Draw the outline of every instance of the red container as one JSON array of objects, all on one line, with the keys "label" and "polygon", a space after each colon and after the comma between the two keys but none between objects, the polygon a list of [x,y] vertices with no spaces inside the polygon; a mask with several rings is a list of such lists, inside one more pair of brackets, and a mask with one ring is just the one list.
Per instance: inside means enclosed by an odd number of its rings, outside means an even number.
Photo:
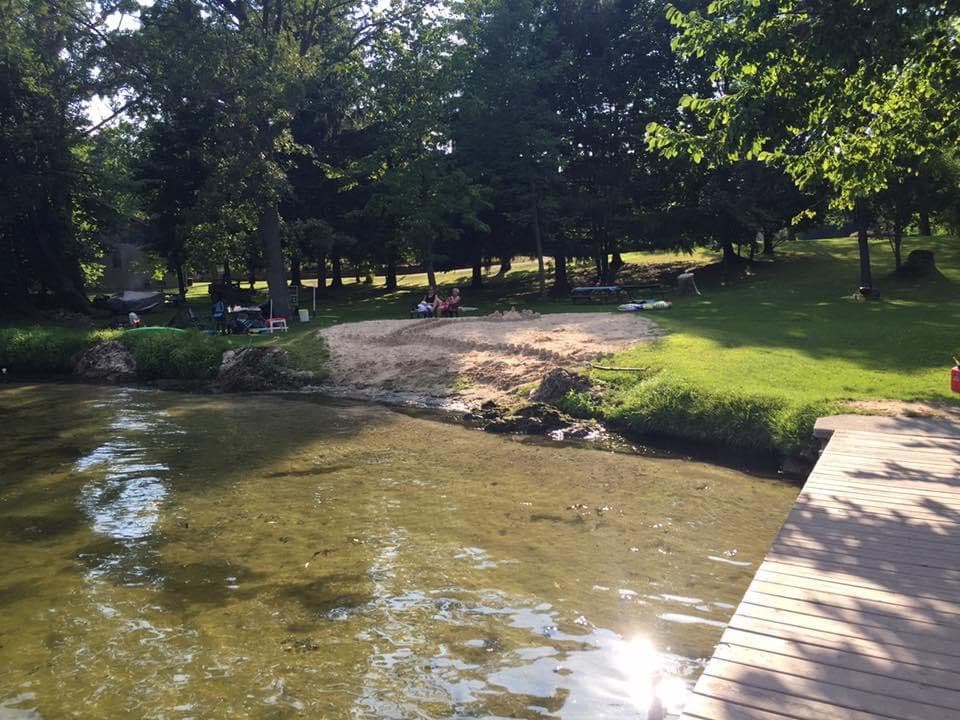
[{"label": "red container", "polygon": [[952,368],[951,373],[951,384],[950,382],[951,390],[954,392],[960,393],[960,366]]}]

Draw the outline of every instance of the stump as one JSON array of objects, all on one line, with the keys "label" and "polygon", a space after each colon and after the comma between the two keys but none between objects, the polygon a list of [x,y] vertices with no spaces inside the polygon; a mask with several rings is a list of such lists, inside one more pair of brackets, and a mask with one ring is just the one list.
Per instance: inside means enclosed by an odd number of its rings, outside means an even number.
[{"label": "stump", "polygon": [[922,250],[918,249],[911,252],[899,270],[900,274],[916,277],[924,277],[937,275],[938,271],[935,262],[934,252],[927,250]]},{"label": "stump", "polygon": [[677,279],[677,295],[699,295],[701,294],[696,284],[693,272],[686,272],[679,275]]}]

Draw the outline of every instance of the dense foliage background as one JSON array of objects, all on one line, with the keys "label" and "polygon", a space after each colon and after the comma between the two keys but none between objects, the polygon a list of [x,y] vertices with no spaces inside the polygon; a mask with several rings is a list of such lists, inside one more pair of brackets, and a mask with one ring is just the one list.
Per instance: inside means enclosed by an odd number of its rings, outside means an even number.
[{"label": "dense foliage background", "polygon": [[[960,218],[956,145],[960,87],[957,2],[790,0],[471,0],[443,3],[402,0],[371,5],[362,0],[109,0],[0,0],[0,304],[7,309],[45,302],[83,311],[102,251],[120,240],[144,244],[178,277],[182,293],[189,272],[215,270],[227,280],[265,274],[276,307],[287,306],[287,288],[310,269],[323,285],[340,285],[346,263],[356,274],[383,273],[393,289],[399,269],[415,263],[430,275],[452,265],[474,267],[474,284],[482,283],[481,267],[495,259],[506,269],[515,255],[539,257],[541,293],[548,292],[543,256],[553,257],[553,289],[565,292],[570,259],[592,258],[599,283],[615,278],[622,250],[710,245],[728,262],[775,251],[775,243],[813,222],[853,223],[860,237],[860,286],[871,287],[868,232],[887,231],[899,266],[901,235],[913,225],[922,235]],[[91,121],[89,102],[108,98],[113,112]]]}]

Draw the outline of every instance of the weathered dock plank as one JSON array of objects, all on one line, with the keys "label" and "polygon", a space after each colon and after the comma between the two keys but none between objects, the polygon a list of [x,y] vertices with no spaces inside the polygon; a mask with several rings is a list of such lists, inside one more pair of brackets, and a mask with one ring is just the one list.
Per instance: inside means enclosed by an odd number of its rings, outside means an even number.
[{"label": "weathered dock plank", "polygon": [[960,422],[844,416],[819,421],[816,434],[828,444],[741,602],[685,708],[683,717],[692,720],[827,720],[931,720],[960,718]]}]

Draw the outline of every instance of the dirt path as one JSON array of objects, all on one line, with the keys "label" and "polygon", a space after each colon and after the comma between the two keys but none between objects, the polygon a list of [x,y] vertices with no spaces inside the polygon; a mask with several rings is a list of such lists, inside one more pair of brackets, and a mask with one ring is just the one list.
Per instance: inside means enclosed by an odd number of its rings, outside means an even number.
[{"label": "dirt path", "polygon": [[913,401],[913,402],[889,400],[861,400],[859,401],[849,401],[846,406],[855,412],[878,415],[897,417],[926,417],[946,419],[960,421],[960,409],[955,405],[946,403]]},{"label": "dirt path", "polygon": [[521,387],[539,380],[550,368],[583,366],[591,360],[662,334],[658,326],[644,315],[619,313],[558,314],[541,316],[533,314],[507,313],[503,315],[474,318],[371,321],[334,326],[320,331],[331,349],[331,384],[369,391],[371,396],[388,391],[462,400],[470,404],[507,400]]}]

